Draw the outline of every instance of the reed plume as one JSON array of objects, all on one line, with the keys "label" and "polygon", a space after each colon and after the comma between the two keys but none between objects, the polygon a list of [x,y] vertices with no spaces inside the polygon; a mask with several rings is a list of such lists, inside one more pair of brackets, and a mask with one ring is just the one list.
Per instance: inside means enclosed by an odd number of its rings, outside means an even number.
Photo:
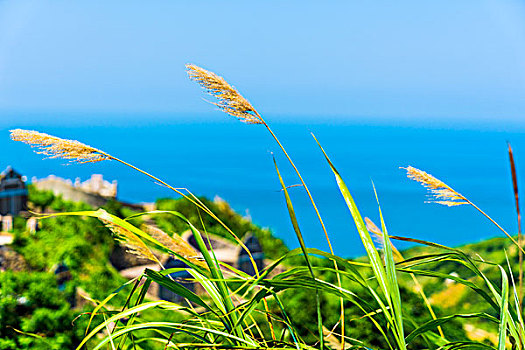
[{"label": "reed plume", "polygon": [[111,230],[111,231],[117,239],[119,241],[127,248],[127,251],[138,256],[152,261],[161,265],[160,261],[157,258],[142,240],[136,235],[129,230],[115,224],[102,218],[100,220],[104,223],[107,228]]},{"label": "reed plume", "polygon": [[437,203],[451,207],[452,206],[457,206],[466,204],[470,205],[477,210],[497,227],[518,247],[523,254],[525,251],[521,245],[502,227],[493,219],[479,207],[462,195],[440,180],[425,172],[413,167],[409,166],[406,168],[401,168],[407,170],[407,177],[420,183],[429,190],[431,200],[427,202]]},{"label": "reed plume", "polygon": [[200,255],[192,246],[182,239],[179,235],[175,234],[172,237],[160,229],[156,227],[144,224],[141,227],[142,230],[147,233],[165,247],[185,258],[200,266],[204,267],[206,266],[203,261],[198,259]]},{"label": "reed plume", "polygon": [[431,200],[428,201],[431,202],[448,206],[455,206],[467,204],[470,204],[466,198],[458,192],[453,189],[442,181],[427,173],[411,166],[406,167],[408,168],[401,168],[407,170],[407,177],[420,183],[429,190],[429,196]]},{"label": "reed plume", "polygon": [[187,64],[186,66],[189,77],[200,85],[211,95],[217,98],[218,102],[211,102],[215,105],[228,114],[232,115],[240,120],[249,124],[264,124],[264,122],[257,111],[255,109],[236,89],[225,81],[222,77],[217,75],[214,73],[192,64]]},{"label": "reed plume", "polygon": [[111,159],[110,156],[102,151],[78,141],[59,138],[54,136],[32,130],[15,129],[10,131],[10,136],[12,140],[22,142],[28,144],[32,147],[37,149],[36,153],[45,155],[51,158],[59,158],[68,160],[79,163],[91,163]]}]

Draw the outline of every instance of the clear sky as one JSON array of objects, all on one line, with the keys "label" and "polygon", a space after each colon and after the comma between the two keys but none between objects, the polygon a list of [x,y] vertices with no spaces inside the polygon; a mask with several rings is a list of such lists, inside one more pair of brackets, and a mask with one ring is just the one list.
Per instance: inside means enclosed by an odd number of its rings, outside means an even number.
[{"label": "clear sky", "polygon": [[525,108],[525,2],[497,0],[385,1],[154,1],[26,1],[4,0],[0,2],[0,118],[28,113],[55,113],[66,121],[68,113],[85,113],[84,122],[101,115],[111,117],[129,113],[162,114],[172,118],[213,112],[213,107],[202,101],[202,92],[186,78],[184,64],[191,62],[217,72],[238,88],[261,112],[278,116],[306,116],[321,121],[329,116],[345,119],[354,117],[416,119],[420,118],[507,121],[522,122]]}]

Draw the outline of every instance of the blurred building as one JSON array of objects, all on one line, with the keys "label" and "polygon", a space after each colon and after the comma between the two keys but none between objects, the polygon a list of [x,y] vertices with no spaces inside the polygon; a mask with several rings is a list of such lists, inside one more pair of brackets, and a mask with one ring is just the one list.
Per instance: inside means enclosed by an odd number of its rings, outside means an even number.
[{"label": "blurred building", "polygon": [[[243,244],[249,250],[254,261],[253,263],[247,251],[241,246],[227,239],[208,233],[204,241],[209,251],[213,249],[213,253],[217,260],[240,270],[250,275],[255,275],[254,262],[260,272],[267,264],[264,258],[264,254],[257,238],[250,233],[246,233],[243,240]],[[166,269],[175,268],[179,270],[170,274],[172,280],[197,294],[204,294],[205,290],[200,284],[195,281],[193,277],[188,271],[184,270],[187,266],[184,262],[171,256],[157,256]],[[184,297],[180,296],[164,286],[153,283],[148,290],[148,296],[153,299],[161,299],[179,303],[184,302]],[[160,272],[160,266],[149,261],[145,264],[122,269],[119,273],[124,277],[130,279],[135,278],[143,273],[146,268]],[[198,252],[198,248],[196,240],[191,231],[187,231],[180,236]],[[196,256],[202,256],[199,252]]]},{"label": "blurred building", "polygon": [[5,216],[16,216],[22,211],[26,210],[27,206],[28,192],[25,184],[26,178],[18,173],[12,168],[9,165],[0,175],[0,215]]},{"label": "blurred building", "polygon": [[32,178],[32,184],[39,190],[47,190],[51,191],[56,195],[60,195],[65,200],[77,202],[84,202],[96,207],[103,206],[108,200],[116,198],[118,184],[116,180],[109,182],[103,179],[103,175],[97,174],[93,174],[90,179],[83,182],[81,182],[80,178],[76,178],[74,183],[69,179],[64,179],[54,175],[50,175],[43,179]]},{"label": "blurred building", "polygon": [[77,177],[75,180],[74,187],[89,193],[95,194],[103,197],[110,198],[116,198],[117,194],[117,187],[118,183],[115,179],[111,183],[103,179],[103,175],[99,174],[92,174],[91,178],[83,182]]}]

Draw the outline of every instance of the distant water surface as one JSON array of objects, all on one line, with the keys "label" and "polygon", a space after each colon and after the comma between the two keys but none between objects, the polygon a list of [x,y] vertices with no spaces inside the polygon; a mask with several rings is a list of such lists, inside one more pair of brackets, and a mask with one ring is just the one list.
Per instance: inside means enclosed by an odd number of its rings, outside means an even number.
[{"label": "distant water surface", "polygon": [[[411,165],[433,174],[471,199],[510,232],[516,232],[515,212],[506,145],[507,140],[512,142],[519,170],[525,168],[525,135],[524,131],[502,132],[483,130],[451,130],[389,126],[376,126],[341,124],[327,125],[274,124],[274,129],[301,171],[317,202],[337,254],[345,256],[356,256],[364,253],[354,225],[328,166],[309,133],[315,133],[348,185],[363,215],[368,216],[378,223],[378,209],[371,183],[375,184],[389,233],[427,240],[453,246],[502,234],[469,206],[451,208],[425,203],[427,193],[422,186],[407,179],[401,166]],[[217,195],[226,200],[243,215],[250,215],[255,223],[270,228],[291,247],[297,246],[271,156],[273,151],[288,185],[300,183],[266,129],[261,126],[227,122],[142,124],[123,126],[42,126],[39,130],[62,137],[80,140],[125,160],[165,180],[175,187],[186,187],[196,194],[212,198]],[[67,164],[62,160],[43,160],[25,145],[9,141],[7,128],[2,128],[0,138],[3,155],[1,167],[10,165],[30,178],[34,176],[40,178],[52,174],[73,180],[78,176],[84,180],[93,173],[102,173],[107,180],[119,180],[119,198],[128,201],[144,202],[175,195],[168,190],[154,183],[147,178],[115,162],[105,162],[83,165]],[[323,234],[302,188],[290,188],[307,245],[328,250]],[[525,187],[525,178],[519,173],[520,184]]]}]

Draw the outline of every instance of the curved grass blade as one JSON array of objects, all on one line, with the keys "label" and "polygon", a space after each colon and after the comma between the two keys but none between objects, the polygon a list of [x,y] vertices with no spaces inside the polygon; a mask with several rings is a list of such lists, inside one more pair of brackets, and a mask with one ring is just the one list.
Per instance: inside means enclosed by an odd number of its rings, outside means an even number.
[{"label": "curved grass blade", "polygon": [[97,334],[112,322],[116,321],[122,318],[133,315],[139,312],[165,304],[174,304],[166,301],[155,301],[151,302],[141,304],[141,305],[130,308],[124,311],[114,315],[106,320],[102,323],[95,327],[82,341],[76,348],[78,350],[82,348],[91,338]]},{"label": "curved grass blade", "polygon": [[470,314],[457,314],[441,317],[434,320],[430,320],[414,330],[406,337],[406,341],[407,345],[411,343],[416,337],[425,333],[434,330],[438,326],[442,325],[454,319],[461,318],[461,319],[476,318],[482,318],[494,323],[499,323],[498,319],[486,313],[474,313]]},{"label": "curved grass blade", "polygon": [[[134,287],[130,293],[130,298],[131,296],[138,285],[142,276],[140,276],[135,278],[128,281],[122,285],[113,292],[107,296],[104,300],[97,304],[96,306],[91,313],[91,315],[89,319],[88,324],[86,328],[85,334],[86,336],[88,332],[93,319],[100,309],[102,308],[114,297],[122,290],[130,284],[134,283]],[[129,301],[129,297],[126,303],[126,305]],[[124,309],[126,306],[125,304]]]},{"label": "curved grass blade", "polygon": [[[312,134],[330,167],[336,179],[337,184],[342,195],[350,211],[359,234],[371,263],[374,273],[384,297],[391,310],[394,309],[393,302],[391,296],[391,289],[394,287],[389,284],[387,273],[384,267],[379,254],[367,229],[364,221],[345,183],[326,153],[314,135]],[[391,325],[397,331],[393,331],[394,338],[396,339],[397,344],[400,349],[406,349],[404,338],[396,321],[392,321],[397,318],[389,312],[385,310],[385,314]],[[380,305],[383,303],[379,298],[378,301]],[[389,314],[395,317],[388,317]]]},{"label": "curved grass blade", "polygon": [[496,349],[492,346],[485,344],[472,341],[459,341],[457,342],[449,343],[445,345],[439,347],[437,350],[452,350],[469,349],[490,350],[494,350]]},{"label": "curved grass blade", "polygon": [[[252,347],[259,348],[257,343],[241,338],[235,336],[212,328],[207,328],[183,323],[163,322],[146,322],[148,323],[136,324],[122,328],[113,334],[113,339],[117,338],[126,334],[128,334],[138,330],[145,330],[149,329],[158,330],[163,330],[171,333],[174,332],[183,332],[192,336],[204,342],[207,341],[195,332],[199,331],[216,335],[232,341],[234,343],[241,343]],[[109,341],[108,337],[106,337],[92,350],[97,350],[108,343]],[[215,344],[208,344],[208,347],[213,348]]]},{"label": "curved grass blade", "polygon": [[208,310],[214,312],[209,305],[193,292],[186,288],[180,284],[164,276],[158,272],[150,269],[146,269],[145,274],[148,278],[162,286],[198,305],[203,307]]}]

